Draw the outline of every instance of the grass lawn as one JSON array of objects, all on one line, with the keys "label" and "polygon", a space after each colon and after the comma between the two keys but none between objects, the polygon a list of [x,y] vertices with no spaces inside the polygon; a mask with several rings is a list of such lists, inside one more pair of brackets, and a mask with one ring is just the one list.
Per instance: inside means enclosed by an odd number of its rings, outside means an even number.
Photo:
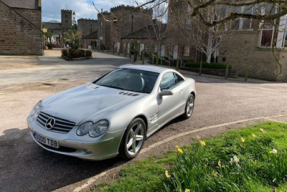
[{"label": "grass lawn", "polygon": [[275,187],[277,192],[287,190],[287,140],[287,124],[271,122],[267,122],[238,130],[225,132],[216,137],[207,139],[198,138],[189,145],[181,147],[177,146],[177,150],[171,151],[163,155],[155,156],[145,159],[130,165],[122,169],[119,173],[119,180],[111,184],[107,182],[98,184],[94,187],[93,191],[121,191],[171,191],[187,192],[192,191],[224,191],[228,192],[239,191],[250,191],[263,192],[268,191],[273,192]]}]

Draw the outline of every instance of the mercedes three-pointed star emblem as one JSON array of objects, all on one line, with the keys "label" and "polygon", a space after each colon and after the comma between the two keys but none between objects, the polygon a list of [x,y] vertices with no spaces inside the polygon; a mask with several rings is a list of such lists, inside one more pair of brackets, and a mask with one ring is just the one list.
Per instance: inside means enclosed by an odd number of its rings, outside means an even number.
[{"label": "mercedes three-pointed star emblem", "polygon": [[46,128],[48,129],[52,129],[54,127],[56,120],[53,118],[52,118],[48,119],[48,121],[46,123]]}]

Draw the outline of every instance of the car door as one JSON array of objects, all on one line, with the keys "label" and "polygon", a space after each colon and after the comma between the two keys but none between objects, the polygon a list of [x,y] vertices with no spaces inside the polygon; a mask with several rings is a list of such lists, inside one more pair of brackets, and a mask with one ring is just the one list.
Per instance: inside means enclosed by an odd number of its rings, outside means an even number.
[{"label": "car door", "polygon": [[158,95],[158,109],[159,107],[158,119],[160,126],[161,126],[169,121],[177,115],[182,112],[183,113],[183,95],[183,83],[184,79],[177,74],[173,72],[166,72],[162,77],[159,88],[159,92],[163,90],[168,90],[172,91],[173,95],[166,96],[162,96]]}]

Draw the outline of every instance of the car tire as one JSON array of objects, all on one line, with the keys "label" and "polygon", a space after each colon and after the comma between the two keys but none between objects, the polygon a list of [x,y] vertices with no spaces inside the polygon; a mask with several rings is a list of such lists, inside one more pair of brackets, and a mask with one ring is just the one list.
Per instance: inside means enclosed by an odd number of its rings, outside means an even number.
[{"label": "car tire", "polygon": [[186,104],[183,115],[181,116],[185,119],[189,119],[192,115],[194,110],[194,107],[195,99],[193,94],[190,94],[188,97],[187,102],[186,100]]},{"label": "car tire", "polygon": [[142,118],[135,118],[130,124],[125,132],[125,133],[122,139],[119,151],[120,156],[124,159],[126,160],[130,160],[134,158],[138,155],[144,144],[144,142],[146,138],[146,125]]}]

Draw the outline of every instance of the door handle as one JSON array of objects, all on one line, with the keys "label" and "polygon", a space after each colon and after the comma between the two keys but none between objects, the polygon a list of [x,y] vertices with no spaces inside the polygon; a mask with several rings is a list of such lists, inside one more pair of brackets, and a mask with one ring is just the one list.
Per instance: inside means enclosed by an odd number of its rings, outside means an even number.
[{"label": "door handle", "polygon": [[183,90],[180,90],[179,94],[182,94],[183,92]]}]

